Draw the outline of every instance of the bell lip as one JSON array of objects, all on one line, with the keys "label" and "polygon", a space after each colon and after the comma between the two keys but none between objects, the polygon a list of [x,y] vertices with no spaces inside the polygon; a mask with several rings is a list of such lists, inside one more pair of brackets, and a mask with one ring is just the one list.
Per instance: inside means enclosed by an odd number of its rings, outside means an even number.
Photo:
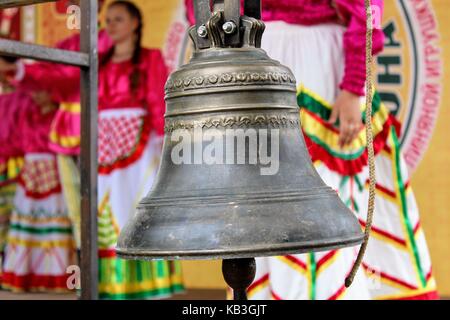
[{"label": "bell lip", "polygon": [[339,249],[356,246],[362,244],[365,235],[361,233],[360,235],[343,240],[337,238],[326,241],[322,246],[317,247],[316,241],[293,243],[279,244],[268,247],[267,245],[258,247],[245,247],[232,250],[214,250],[192,251],[157,251],[135,250],[116,248],[116,253],[119,258],[130,260],[166,260],[170,261],[181,260],[210,260],[233,259],[282,256],[292,254],[299,254],[311,252],[320,252]]}]

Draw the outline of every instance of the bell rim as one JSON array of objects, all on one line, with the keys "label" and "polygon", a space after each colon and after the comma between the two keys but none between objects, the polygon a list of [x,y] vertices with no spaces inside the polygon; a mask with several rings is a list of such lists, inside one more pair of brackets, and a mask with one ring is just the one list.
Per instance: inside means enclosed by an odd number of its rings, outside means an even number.
[{"label": "bell rim", "polygon": [[191,192],[189,196],[179,193],[168,196],[155,196],[151,194],[143,199],[137,206],[137,210],[157,207],[167,207],[192,206],[196,207],[208,205],[212,205],[213,200],[215,205],[234,204],[265,203],[272,202],[275,200],[278,202],[291,202],[297,200],[314,200],[322,198],[337,197],[336,191],[327,186],[322,186],[311,188],[300,188],[295,185],[288,189],[275,190],[256,192],[249,192],[236,188],[234,193],[218,193],[221,189],[216,189],[214,193],[206,194],[203,189],[198,189],[197,193]]},{"label": "bell rim", "polygon": [[157,260],[165,260],[169,261],[184,260],[209,260],[232,259],[281,256],[293,254],[299,254],[311,252],[320,252],[339,249],[356,246],[362,244],[365,235],[361,233],[360,235],[342,240],[342,238],[334,238],[323,243],[321,246],[317,246],[317,240],[303,242],[289,243],[270,245],[253,246],[231,249],[186,250],[170,251],[144,250],[136,250],[124,249],[117,246],[116,253],[119,258],[130,260],[142,260],[146,261]]}]

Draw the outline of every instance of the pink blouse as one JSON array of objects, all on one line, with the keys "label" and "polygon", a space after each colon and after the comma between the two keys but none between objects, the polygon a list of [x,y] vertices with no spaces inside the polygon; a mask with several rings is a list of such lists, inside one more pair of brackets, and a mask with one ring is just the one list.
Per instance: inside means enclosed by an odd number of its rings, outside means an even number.
[{"label": "pink blouse", "polygon": [[[167,81],[168,73],[161,51],[156,49],[147,49],[143,48],[141,54],[140,62],[138,66],[134,66],[130,60],[117,63],[111,61],[100,67],[99,74],[99,110],[121,109],[128,108],[145,108],[148,112],[153,129],[159,134],[164,134],[164,115],[165,111],[164,90],[165,82]],[[136,67],[140,71],[140,77],[138,87],[133,90],[131,89],[130,78]]]},{"label": "pink blouse", "polygon": [[30,97],[26,98],[28,104],[29,104],[22,117],[20,127],[20,133],[22,140],[22,145],[24,153],[33,153],[50,152],[49,143],[49,134],[51,125],[56,113],[56,109],[45,113],[42,112],[41,107],[34,103],[35,102]]},{"label": "pink blouse", "polygon": [[48,139],[51,123],[55,115],[55,110],[44,114],[41,109],[26,92],[18,90],[12,93],[0,96],[0,112],[2,119],[0,129],[0,157],[6,158],[20,156],[27,153],[34,153],[49,152]]},{"label": "pink blouse", "polygon": [[0,128],[0,159],[5,159],[18,156],[23,155],[19,133],[19,128],[16,126],[20,123],[22,115],[22,105],[21,101],[23,96],[16,92],[5,94],[0,95],[0,113],[1,117]]},{"label": "pink blouse", "polygon": [[[262,0],[263,11],[262,18],[265,21],[284,21],[291,24],[312,25],[324,23],[344,23],[347,27],[344,37],[345,71],[340,88],[362,96],[364,92],[366,76],[365,56],[366,18],[364,0]],[[373,36],[373,54],[377,54],[383,49],[384,37],[383,33],[381,29],[374,29]],[[187,11],[187,17],[192,25],[195,21],[193,7],[193,0],[185,0]],[[372,0],[372,5],[378,6],[381,13],[383,10],[383,0]]]}]

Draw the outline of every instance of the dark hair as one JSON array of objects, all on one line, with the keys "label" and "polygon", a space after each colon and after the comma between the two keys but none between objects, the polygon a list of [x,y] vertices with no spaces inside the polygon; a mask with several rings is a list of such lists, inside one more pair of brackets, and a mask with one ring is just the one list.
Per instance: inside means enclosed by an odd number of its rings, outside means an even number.
[{"label": "dark hair", "polygon": [[[130,86],[132,91],[136,90],[139,86],[140,80],[140,72],[138,67],[140,62],[140,58],[142,49],[143,18],[141,12],[137,6],[131,2],[122,0],[118,0],[111,3],[108,8],[116,6],[121,6],[125,8],[130,15],[138,21],[138,26],[135,32],[137,37],[133,54],[131,62],[135,68],[130,76]],[[112,46],[101,61],[101,65],[104,65],[109,62],[114,54],[115,46]]]}]

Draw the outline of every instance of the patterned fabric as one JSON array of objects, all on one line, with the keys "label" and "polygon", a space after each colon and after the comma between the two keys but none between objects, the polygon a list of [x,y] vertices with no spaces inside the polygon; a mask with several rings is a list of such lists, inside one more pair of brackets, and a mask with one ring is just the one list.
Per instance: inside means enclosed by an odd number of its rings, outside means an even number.
[{"label": "patterned fabric", "polygon": [[[438,299],[435,280],[433,276],[431,261],[428,252],[424,232],[421,226],[417,206],[408,176],[406,165],[401,155],[400,146],[396,130],[391,128],[387,143],[376,159],[377,174],[376,213],[371,241],[368,248],[368,255],[364,261],[363,267],[368,276],[378,285],[373,288],[373,295],[378,299]],[[361,189],[367,188],[367,171],[354,177],[358,188],[353,197],[353,206],[358,214],[362,225],[365,226],[366,218],[361,210],[367,202],[367,192]],[[389,259],[380,259],[376,257],[389,257]]]},{"label": "patterned fabric", "polygon": [[116,169],[129,165],[140,157],[149,139],[150,128],[148,118],[142,115],[141,116],[139,111],[136,115],[130,114],[114,117],[102,116],[99,122],[99,156],[100,172],[104,174]]},{"label": "patterned fabric", "polygon": [[[374,128],[376,156],[377,192],[373,233],[364,261],[364,268],[359,273],[351,289],[345,289],[344,281],[356,256],[356,248],[283,257],[257,259],[258,274],[255,282],[249,290],[249,295],[254,299],[434,299],[438,298],[425,238],[420,226],[419,214],[409,182],[407,171],[398,144],[399,125],[376,93],[374,97],[372,123]],[[298,98],[302,128],[309,153],[319,174],[327,185],[338,191],[340,197],[357,215],[363,228],[365,224],[368,193],[366,187],[368,177],[365,133],[362,129],[359,135],[348,147],[340,148],[338,144],[339,126],[327,123],[331,113],[332,104],[339,92],[339,81],[343,72],[342,40],[345,30],[339,26],[327,25],[308,27],[290,25],[280,22],[267,23],[263,47],[271,57],[279,60],[292,69],[299,83]],[[361,99],[362,120],[365,118],[365,100]]]},{"label": "patterned fabric", "polygon": [[[303,86],[298,89],[297,102],[301,108],[300,117],[307,145],[309,149],[313,162],[322,161],[329,167],[343,175],[354,175],[362,171],[368,164],[367,143],[365,129],[360,131],[358,137],[353,140],[351,144],[343,148],[338,145],[339,133],[337,125],[331,125],[325,121],[331,116],[332,105]],[[400,127],[396,119],[390,115],[389,110],[381,104],[380,96],[376,93],[373,98],[373,113],[372,124],[374,136],[374,143],[375,153],[378,154],[385,146],[391,127],[394,127],[397,133],[400,131]]]},{"label": "patterned fabric", "polygon": [[58,181],[58,177],[55,157],[49,154],[26,155],[24,168],[18,185],[14,201],[14,207],[10,222],[10,228],[5,249],[5,255],[3,281],[2,286],[7,289],[18,292],[26,291],[59,292],[68,290],[67,283],[68,276],[66,272],[68,267],[75,264],[75,247],[72,235],[72,227],[71,222],[67,215],[67,211]]},{"label": "patterned fabric", "polygon": [[27,196],[35,198],[44,198],[54,193],[61,191],[57,166],[54,158],[47,159],[44,159],[37,161],[28,162],[22,171],[18,182],[23,186],[26,191]]},{"label": "patterned fabric", "polygon": [[359,273],[354,284],[351,289],[346,289],[343,281],[337,280],[332,281],[336,277],[347,276],[352,268],[353,258],[355,254],[355,248],[339,250],[313,254],[293,255],[267,259],[257,259],[257,275],[256,280],[248,290],[250,299],[255,300],[335,300],[345,299],[354,300],[365,300],[370,298],[367,288],[367,284],[363,275]]},{"label": "patterned fabric", "polygon": [[164,298],[184,291],[181,269],[179,263],[175,263],[163,261],[148,262],[144,261],[130,261],[117,258],[115,252],[115,247],[119,232],[119,228],[112,213],[109,195],[106,195],[99,208],[99,246],[100,250],[99,254],[100,258],[99,263],[99,293],[101,299],[110,299],[114,300],[133,299]]}]

